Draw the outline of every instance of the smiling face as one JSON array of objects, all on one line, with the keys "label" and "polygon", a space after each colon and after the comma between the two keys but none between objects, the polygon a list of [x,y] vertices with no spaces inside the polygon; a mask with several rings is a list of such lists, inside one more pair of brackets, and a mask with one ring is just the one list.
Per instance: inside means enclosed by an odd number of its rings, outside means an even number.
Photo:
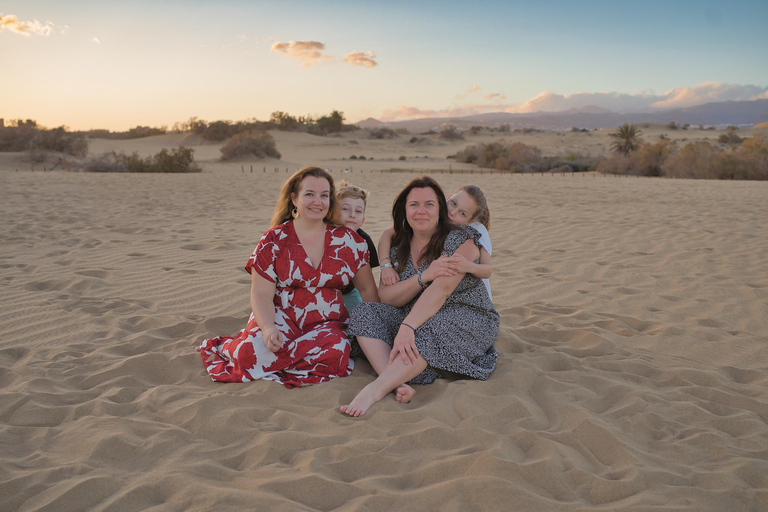
[{"label": "smiling face", "polygon": [[297,194],[291,199],[298,212],[298,217],[308,220],[317,220],[322,221],[328,212],[330,203],[330,184],[328,180],[324,178],[312,176],[306,176],[302,181]]},{"label": "smiling face", "polygon": [[365,219],[365,202],[363,199],[349,198],[344,198],[339,201],[340,209],[339,219],[342,224],[351,229],[356,231],[361,228]]},{"label": "smiling face", "polygon": [[460,190],[448,199],[447,204],[449,218],[454,224],[461,225],[469,224],[477,211],[477,203],[464,190]]},{"label": "smiling face", "polygon": [[411,228],[415,232],[429,234],[433,233],[437,225],[439,217],[439,207],[437,195],[432,188],[427,187],[425,188],[414,188],[408,194],[405,206],[406,219]]}]

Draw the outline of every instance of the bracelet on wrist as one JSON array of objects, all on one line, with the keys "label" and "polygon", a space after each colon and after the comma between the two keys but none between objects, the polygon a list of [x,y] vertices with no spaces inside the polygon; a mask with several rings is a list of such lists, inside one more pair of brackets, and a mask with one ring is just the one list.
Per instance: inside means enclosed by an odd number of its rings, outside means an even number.
[{"label": "bracelet on wrist", "polygon": [[417,329],[412,326],[404,322],[402,322],[401,325],[408,327],[415,333],[416,330]]},{"label": "bracelet on wrist", "polygon": [[380,265],[380,269],[382,269],[391,268],[392,266],[393,265],[388,263],[384,263]]},{"label": "bracelet on wrist", "polygon": [[391,258],[389,257],[383,257],[385,258],[381,258],[380,261],[384,261],[389,260],[391,261]]},{"label": "bracelet on wrist", "polygon": [[428,285],[423,282],[422,279],[422,275],[423,271],[419,270],[417,276],[417,280],[419,285],[425,290]]}]

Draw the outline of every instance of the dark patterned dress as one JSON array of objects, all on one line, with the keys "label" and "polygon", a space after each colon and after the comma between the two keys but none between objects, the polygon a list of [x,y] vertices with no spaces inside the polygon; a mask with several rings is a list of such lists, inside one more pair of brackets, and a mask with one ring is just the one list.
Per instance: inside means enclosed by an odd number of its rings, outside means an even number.
[{"label": "dark patterned dress", "polygon": [[342,291],[362,267],[368,263],[367,243],[353,231],[345,227],[326,226],[324,253],[317,269],[313,267],[295,232],[292,220],[271,229],[264,234],[245,267],[248,272],[256,271],[260,276],[276,284],[274,300],[275,310],[275,326],[284,336],[284,346],[274,354],[266,349],[259,326],[252,313],[245,329],[234,337],[218,337],[204,340],[199,348],[206,369],[213,380],[220,382],[245,382],[258,379],[278,381],[288,388],[317,383],[350,374],[354,364],[350,357],[350,342],[345,331],[349,316],[342,299]]},{"label": "dark patterned dress", "polygon": [[[500,320],[481,279],[470,274],[466,274],[438,312],[415,330],[415,343],[420,355],[428,362],[428,368],[410,382],[414,384],[428,384],[441,377],[437,370],[444,370],[483,380],[487,379],[495,367],[498,355],[494,343],[498,335]],[[359,336],[382,340],[392,346],[401,323],[410,312],[421,293],[407,304],[399,308],[379,303],[363,303],[355,307],[351,314],[349,336]],[[479,245],[480,234],[468,226],[459,226],[450,232],[445,241],[442,254],[451,255],[469,238]],[[410,257],[403,272],[399,274],[400,280],[406,280],[418,273]],[[393,266],[398,266],[394,247],[390,253]],[[423,272],[429,265],[423,261],[419,268]],[[355,355],[362,354],[355,340]]]}]

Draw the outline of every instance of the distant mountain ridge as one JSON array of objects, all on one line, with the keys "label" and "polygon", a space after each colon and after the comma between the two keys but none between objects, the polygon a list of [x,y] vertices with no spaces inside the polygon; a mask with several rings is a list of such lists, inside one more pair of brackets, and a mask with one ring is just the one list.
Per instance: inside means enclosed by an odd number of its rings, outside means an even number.
[{"label": "distant mountain ridge", "polygon": [[647,113],[619,113],[597,106],[590,106],[558,112],[512,113],[499,112],[458,117],[440,118],[427,118],[390,122],[384,122],[370,118],[354,124],[362,128],[372,128],[385,127],[393,129],[407,129],[413,132],[425,131],[449,124],[461,129],[468,129],[473,126],[498,126],[504,123],[510,124],[512,128],[567,129],[573,127],[595,129],[615,127],[627,122],[637,124],[643,123],[662,124],[670,123],[713,126],[737,125],[749,126],[768,121],[768,98],[760,100],[715,102],[685,108]]}]

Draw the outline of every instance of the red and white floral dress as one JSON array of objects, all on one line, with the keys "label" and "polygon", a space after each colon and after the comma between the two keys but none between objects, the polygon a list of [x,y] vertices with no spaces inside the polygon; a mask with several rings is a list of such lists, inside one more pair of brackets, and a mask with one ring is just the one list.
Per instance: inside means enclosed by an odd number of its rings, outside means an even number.
[{"label": "red and white floral dress", "polygon": [[245,268],[249,273],[255,271],[264,278],[276,284],[274,300],[275,310],[275,326],[284,336],[283,347],[273,354],[264,345],[260,329],[252,313],[245,329],[234,337],[218,337],[204,340],[199,349],[206,369],[213,380],[220,382],[246,382],[258,379],[278,381],[288,388],[317,383],[351,374],[353,362],[350,358],[350,342],[346,332],[348,313],[343,303],[342,292],[361,268],[368,263],[369,255],[366,241],[353,231],[345,227],[326,226],[324,252],[318,267],[314,268],[303,248],[290,220],[267,231],[262,237]]}]

